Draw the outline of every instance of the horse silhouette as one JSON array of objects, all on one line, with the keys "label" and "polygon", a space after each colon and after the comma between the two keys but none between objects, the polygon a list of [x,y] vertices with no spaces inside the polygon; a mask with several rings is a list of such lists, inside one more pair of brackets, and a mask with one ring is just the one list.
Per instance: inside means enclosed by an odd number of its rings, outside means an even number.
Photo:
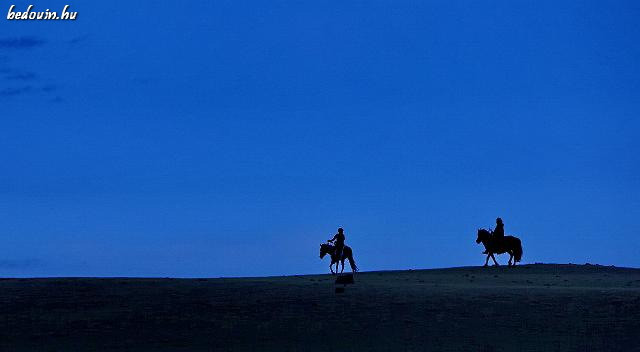
[{"label": "horse silhouette", "polygon": [[521,242],[517,237],[511,236],[506,236],[497,244],[490,232],[485,229],[478,229],[476,243],[482,243],[487,251],[487,257],[484,266],[487,266],[489,258],[492,258],[496,266],[499,265],[495,259],[494,254],[508,253],[510,256],[508,266],[515,266],[516,262],[520,262],[522,257],[523,252]]},{"label": "horse silhouette", "polygon": [[[320,258],[323,259],[326,254],[330,254],[331,258],[331,262],[330,267],[331,273],[334,274],[338,272],[338,266],[341,261],[342,267],[340,273],[344,272],[344,265],[345,259],[348,259],[352,270],[354,273],[358,271],[353,255],[352,249],[348,246],[344,246],[342,253],[342,257],[338,259],[335,253],[335,246],[325,243],[320,245]],[[334,262],[336,265],[336,272],[333,271],[333,266]]]}]

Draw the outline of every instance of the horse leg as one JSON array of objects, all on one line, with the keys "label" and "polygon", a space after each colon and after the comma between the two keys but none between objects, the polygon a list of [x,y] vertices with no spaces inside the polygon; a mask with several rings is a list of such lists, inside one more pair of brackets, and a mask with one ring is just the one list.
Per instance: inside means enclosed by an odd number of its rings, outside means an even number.
[{"label": "horse leg", "polygon": [[[333,275],[334,274],[333,267],[333,262],[331,262],[330,265],[331,274]],[[336,269],[337,271],[337,266]]]},{"label": "horse leg", "polygon": [[490,254],[490,255],[494,262],[495,266],[499,266],[499,265],[496,260],[493,253]]},{"label": "horse leg", "polygon": [[485,267],[488,266],[488,261],[490,257],[490,254],[487,254],[485,263],[484,265]]},{"label": "horse leg", "polygon": [[509,251],[509,253],[510,257],[508,262],[508,266],[512,266],[512,260],[514,256],[513,255],[512,251]]},{"label": "horse leg", "polygon": [[341,273],[343,273],[344,269],[344,263],[345,259],[343,258],[341,262]]}]

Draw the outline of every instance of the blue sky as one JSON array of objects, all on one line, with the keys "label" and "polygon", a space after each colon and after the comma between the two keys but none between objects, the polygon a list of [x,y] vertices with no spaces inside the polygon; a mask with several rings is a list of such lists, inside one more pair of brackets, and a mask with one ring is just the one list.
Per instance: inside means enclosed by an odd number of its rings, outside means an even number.
[{"label": "blue sky", "polygon": [[[252,276],[326,272],[329,262],[318,259],[318,246],[342,225],[362,270],[425,268],[483,264],[482,248],[474,243],[476,228],[493,226],[496,216],[504,218],[506,231],[523,239],[525,262],[595,263],[638,267],[640,250],[640,118],[640,6],[637,2],[475,1],[326,1],[100,2],[84,0],[69,4],[79,17],[73,22],[0,21],[0,276]],[[0,3],[3,15],[12,3],[18,12],[33,3],[35,10],[60,10],[67,2],[49,1]]]}]

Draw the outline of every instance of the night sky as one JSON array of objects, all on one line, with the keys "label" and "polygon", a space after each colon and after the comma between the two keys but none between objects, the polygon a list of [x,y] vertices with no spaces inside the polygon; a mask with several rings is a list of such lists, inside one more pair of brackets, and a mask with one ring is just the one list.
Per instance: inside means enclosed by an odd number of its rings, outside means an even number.
[{"label": "night sky", "polygon": [[[497,215],[504,219],[506,233],[522,238],[525,262],[582,263],[640,267],[640,3],[636,1],[199,1],[40,1],[3,3],[0,12],[0,276],[262,276],[328,272],[329,261],[318,259],[319,246],[342,226],[361,270],[412,269],[484,264],[483,248],[475,243],[477,228],[494,226]],[[8,21],[5,17],[11,3],[21,12],[33,3],[35,11],[61,10],[65,4],[78,13],[77,21]]]}]

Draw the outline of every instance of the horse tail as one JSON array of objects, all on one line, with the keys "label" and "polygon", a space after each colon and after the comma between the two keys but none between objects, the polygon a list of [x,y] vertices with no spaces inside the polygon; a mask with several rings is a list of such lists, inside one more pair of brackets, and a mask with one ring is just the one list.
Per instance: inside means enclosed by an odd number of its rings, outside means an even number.
[{"label": "horse tail", "polygon": [[514,251],[514,258],[516,262],[520,262],[523,254],[523,250],[522,247],[521,242],[518,238],[517,241]]},{"label": "horse tail", "polygon": [[351,267],[353,272],[357,272],[358,270],[358,268],[353,257],[353,253],[351,252],[348,257],[349,263]]}]

